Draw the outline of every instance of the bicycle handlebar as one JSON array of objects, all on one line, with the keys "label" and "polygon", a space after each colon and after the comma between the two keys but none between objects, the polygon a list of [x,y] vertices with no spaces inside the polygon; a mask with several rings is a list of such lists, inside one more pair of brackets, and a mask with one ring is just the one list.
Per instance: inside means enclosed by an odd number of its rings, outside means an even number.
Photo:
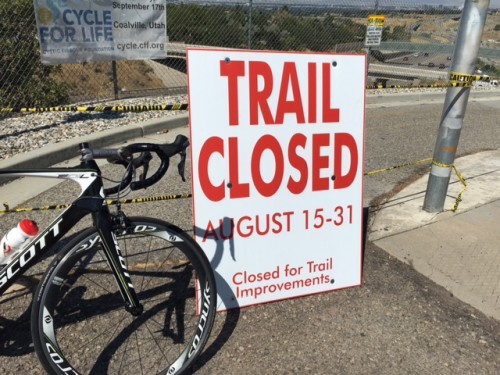
[{"label": "bicycle handlebar", "polygon": [[[185,166],[186,150],[189,145],[189,141],[187,137],[183,135],[178,135],[172,143],[164,144],[143,143],[131,144],[124,147],[112,149],[91,149],[88,144],[84,143],[80,144],[81,160],[86,161],[97,159],[107,159],[110,163],[120,164],[127,168],[127,174],[118,185],[105,189],[106,194],[113,194],[124,189],[130,185],[131,190],[143,189],[153,185],[159,181],[165,174],[168,169],[170,157],[180,153],[181,159],[178,165],[178,172],[184,182],[185,180],[184,174]],[[146,178],[150,161],[152,160],[151,152],[155,153],[160,159],[160,166],[150,177]],[[132,182],[134,169],[141,167],[145,167],[139,181]],[[139,157],[133,158],[135,153],[140,153]]]}]

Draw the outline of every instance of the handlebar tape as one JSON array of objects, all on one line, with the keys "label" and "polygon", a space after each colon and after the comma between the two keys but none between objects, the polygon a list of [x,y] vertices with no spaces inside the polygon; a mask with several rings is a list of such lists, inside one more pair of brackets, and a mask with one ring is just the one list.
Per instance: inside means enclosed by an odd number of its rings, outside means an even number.
[{"label": "handlebar tape", "polygon": [[81,144],[82,156],[85,160],[86,155],[91,159],[108,159],[108,161],[126,166],[125,162],[130,162],[130,158],[134,153],[153,152],[157,154],[161,161],[160,166],[154,174],[150,177],[140,181],[130,182],[132,175],[132,168],[121,184],[120,183],[117,187],[106,189],[106,193],[115,192],[116,189],[120,190],[120,187],[126,186],[130,183],[130,189],[135,190],[142,189],[153,185],[161,179],[168,169],[170,157],[176,154],[184,152],[189,145],[189,141],[187,137],[183,135],[178,135],[172,143],[164,145],[148,143],[143,143],[133,144],[117,149],[89,149],[87,144]]},{"label": "handlebar tape", "polygon": [[137,190],[146,188],[155,184],[162,178],[168,169],[170,157],[185,150],[189,145],[189,141],[187,137],[183,135],[177,135],[176,139],[172,143],[164,145],[154,144],[133,144],[126,147],[127,151],[131,153],[146,151],[155,152],[159,157],[161,161],[161,165],[153,175],[145,180],[132,182],[130,185],[130,190]]}]

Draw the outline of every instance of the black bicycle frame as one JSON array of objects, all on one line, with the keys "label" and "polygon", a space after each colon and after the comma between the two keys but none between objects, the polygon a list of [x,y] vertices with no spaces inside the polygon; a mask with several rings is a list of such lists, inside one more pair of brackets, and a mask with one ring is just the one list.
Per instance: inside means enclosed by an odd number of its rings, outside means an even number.
[{"label": "black bicycle frame", "polygon": [[125,308],[133,314],[140,314],[142,309],[124,262],[114,234],[109,208],[105,202],[104,189],[99,168],[94,160],[82,162],[78,167],[64,168],[23,169],[0,170],[0,177],[31,177],[52,178],[73,180],[79,184],[82,190],[77,199],[54,220],[47,228],[42,231],[18,254],[0,271],[0,295],[4,293],[22,274],[32,266],[58,241],[86,215],[91,214],[96,228],[99,234],[108,263],[112,270],[125,303]]}]

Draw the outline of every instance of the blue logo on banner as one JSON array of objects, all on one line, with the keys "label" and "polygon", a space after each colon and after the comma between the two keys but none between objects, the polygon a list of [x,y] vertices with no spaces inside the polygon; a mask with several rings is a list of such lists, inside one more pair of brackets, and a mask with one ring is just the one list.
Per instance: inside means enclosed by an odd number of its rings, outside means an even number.
[{"label": "blue logo on banner", "polygon": [[82,43],[113,42],[113,35],[112,16],[110,10],[94,9],[75,9],[67,6],[67,0],[46,0],[45,6],[41,5],[41,1],[38,0],[38,19],[40,24],[39,31],[40,41],[42,45],[50,43]]}]

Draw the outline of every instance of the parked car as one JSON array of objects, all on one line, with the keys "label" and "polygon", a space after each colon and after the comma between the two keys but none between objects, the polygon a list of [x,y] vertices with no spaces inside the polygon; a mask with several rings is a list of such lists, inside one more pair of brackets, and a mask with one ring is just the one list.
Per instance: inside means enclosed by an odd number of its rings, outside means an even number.
[{"label": "parked car", "polygon": [[487,87],[491,86],[491,82],[483,81],[473,81],[472,84],[473,86],[478,87]]},{"label": "parked car", "polygon": [[439,69],[444,69],[446,67],[445,64],[441,63],[440,65],[439,63]]},{"label": "parked car", "polygon": [[433,62],[429,62],[428,65],[428,67],[435,67],[435,64]]}]

